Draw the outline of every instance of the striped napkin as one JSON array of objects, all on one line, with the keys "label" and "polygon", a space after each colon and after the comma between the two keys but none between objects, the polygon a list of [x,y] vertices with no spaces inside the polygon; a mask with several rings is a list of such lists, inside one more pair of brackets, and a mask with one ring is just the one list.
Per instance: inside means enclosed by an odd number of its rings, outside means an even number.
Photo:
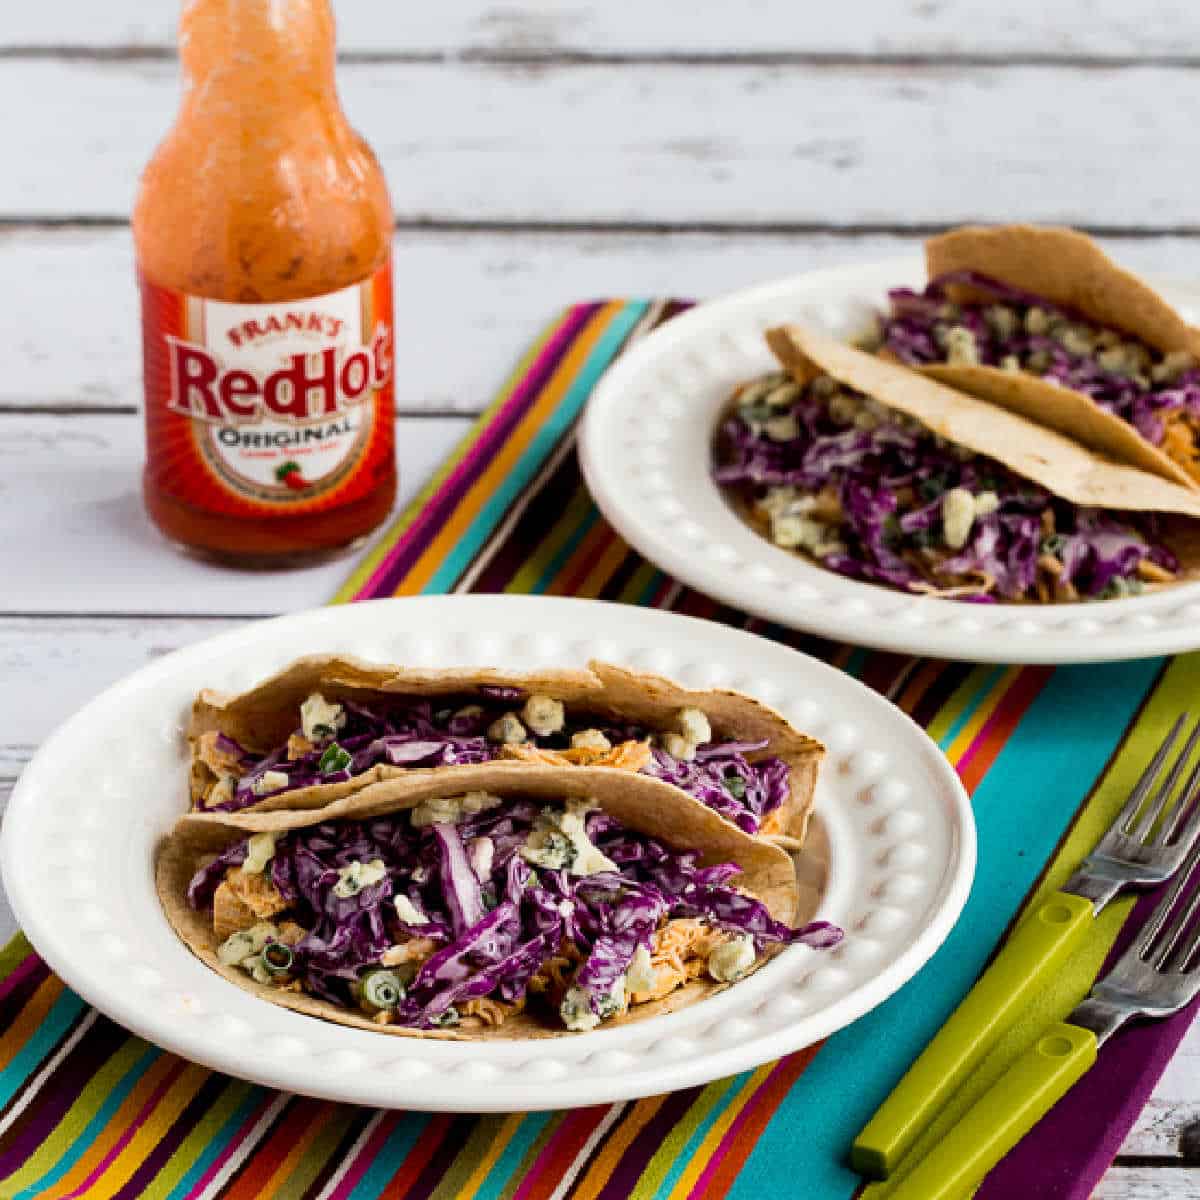
[{"label": "striped napkin", "polygon": [[[829,644],[746,617],[685,588],[637,556],[599,516],[580,480],[572,435],[583,404],[602,371],[623,348],[684,307],[682,303],[612,302],[573,306],[550,326],[442,470],[360,566],[337,600],[468,591],[577,595],[663,607],[751,629],[823,658],[889,697],[928,730],[956,767],[973,798],[981,843],[977,879],[963,919],[925,969],[886,1004],[820,1045],[726,1080],[640,1101],[561,1112],[472,1117],[367,1110],[271,1092],[190,1064],[128,1035],[63,987],[20,936],[0,955],[0,1198],[236,1198],[476,1200],[618,1200],[630,1196],[758,1199],[802,1191],[807,1200],[851,1200],[860,1184],[843,1161],[855,1133],[965,993],[1028,902],[1062,883],[1112,817],[1171,721],[1200,688],[1200,655],[1067,669],[974,666],[908,658]],[[985,1181],[978,1194],[986,1200],[1084,1200],[1113,1158],[1200,1004],[1172,1019],[1127,1030],[1106,1046],[1092,1072]],[[1067,1012],[1155,898],[1116,902],[1097,921],[1092,937],[1031,1015],[986,1060],[969,1085],[980,1090],[1025,1047],[1044,1023]],[[883,1198],[888,1188],[874,1184],[863,1195]]]}]

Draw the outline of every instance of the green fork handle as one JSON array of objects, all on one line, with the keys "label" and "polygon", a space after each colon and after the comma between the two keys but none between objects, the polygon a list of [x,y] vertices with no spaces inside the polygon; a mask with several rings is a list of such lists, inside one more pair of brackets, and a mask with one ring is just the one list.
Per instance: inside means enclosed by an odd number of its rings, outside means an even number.
[{"label": "green fork handle", "polygon": [[1096,1061],[1097,1036],[1090,1030],[1066,1023],[1053,1024],[965,1114],[962,1118],[915,1167],[889,1190],[889,1200],[965,1200],[993,1166],[1031,1129]]},{"label": "green fork handle", "polygon": [[1020,924],[980,979],[861,1132],[851,1148],[850,1161],[855,1171],[872,1178],[887,1178],[924,1129],[980,1061],[1081,942],[1092,923],[1094,908],[1089,899],[1058,891],[1042,901]]}]

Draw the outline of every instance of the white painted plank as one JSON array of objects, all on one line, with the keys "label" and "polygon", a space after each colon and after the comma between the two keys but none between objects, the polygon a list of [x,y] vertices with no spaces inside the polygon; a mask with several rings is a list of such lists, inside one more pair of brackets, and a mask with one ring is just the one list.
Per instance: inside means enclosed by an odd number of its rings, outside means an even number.
[{"label": "white painted plank", "polygon": [[[344,66],[340,78],[348,112],[376,149],[388,173],[400,219],[463,222],[621,222],[881,225],[1019,218],[1054,219],[1100,227],[1180,227],[1196,222],[1197,161],[1180,149],[1191,144],[1195,77],[1191,70],[1162,66],[1119,69],[707,66],[516,66],[358,63]],[[12,60],[0,68],[0,110],[23,115],[0,126],[0,158],[21,168],[0,174],[0,215],[32,217],[125,216],[139,171],[176,108],[178,85],[172,62]]]},{"label": "white painted plank", "polygon": [[[584,299],[617,296],[710,296],[780,275],[846,263],[898,257],[919,250],[919,238],[757,235],[753,234],[403,233],[396,240],[398,342],[402,367],[397,398],[404,409],[479,411],[488,403],[538,329],[565,305]],[[0,344],[7,348],[6,368],[0,381],[0,407],[74,405],[112,407],[137,405],[141,398],[139,330],[129,234],[123,230],[17,230],[0,235],[0,277],[23,298],[20,304],[0,305]],[[1200,277],[1200,238],[1157,238],[1107,241],[1110,252],[1135,269],[1183,278]]]},{"label": "white painted plank", "polygon": [[47,619],[0,617],[0,677],[12,683],[0,695],[0,779],[14,779],[35,749],[60,723],[114,682],[167,653],[244,623],[243,619],[162,618],[133,619],[73,618]]},{"label": "white painted plank", "polygon": [[[356,53],[641,54],[681,53],[725,55],[733,53],[910,54],[960,53],[998,55],[1079,54],[1120,57],[1176,55],[1193,51],[1200,36],[1200,12],[1179,0],[1142,0],[1136,5],[1088,0],[1058,0],[1052,5],[1019,0],[1000,8],[986,0],[903,0],[859,0],[858,4],[824,6],[817,15],[791,0],[665,0],[649,5],[582,0],[443,0],[438,4],[383,3],[379,0],[335,0],[342,49]],[[0,33],[0,46],[167,47],[173,43],[177,4],[139,0],[52,0],[43,4],[13,6]]]},{"label": "white painted plank", "polygon": [[1092,1194],[1092,1200],[1194,1200],[1200,1193],[1200,1168],[1189,1168],[1138,1166],[1138,1167],[1112,1167]]},{"label": "white painted plank", "polygon": [[[6,565],[0,588],[0,612],[231,614],[261,615],[304,609],[325,603],[349,574],[353,558],[311,568],[263,574],[218,567],[175,551],[157,534],[145,514],[139,490],[144,445],[141,422],[135,415],[67,417],[0,415],[0,539]],[[397,428],[402,504],[416,494],[470,424],[464,417],[404,420]],[[44,662],[31,657],[30,669],[43,670]]]},{"label": "white painted plank", "polygon": [[[396,238],[395,257],[399,359],[398,403],[405,409],[481,411],[540,328],[567,304],[600,296],[711,295],[786,271],[903,254],[917,245],[914,239],[874,238],[851,242],[831,237],[778,238],[754,236],[404,233]],[[130,235],[124,230],[14,230],[0,236],[0,281],[9,281],[22,297],[22,304],[0,305],[0,344],[8,348],[7,368],[0,380],[0,407],[80,404],[117,407],[141,402],[140,334]],[[1196,240],[1194,261],[1200,269],[1200,240]]]}]

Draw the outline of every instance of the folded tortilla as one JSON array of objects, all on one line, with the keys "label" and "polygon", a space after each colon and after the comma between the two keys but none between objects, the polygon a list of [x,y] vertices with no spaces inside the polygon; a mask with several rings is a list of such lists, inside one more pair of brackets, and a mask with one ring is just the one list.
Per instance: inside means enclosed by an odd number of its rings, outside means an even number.
[{"label": "folded tortilla", "polygon": [[[823,749],[820,743],[796,730],[781,714],[746,695],[725,689],[689,690],[668,679],[594,661],[585,669],[523,674],[487,669],[424,670],[369,663],[345,656],[312,656],[301,658],[270,679],[241,695],[229,696],[202,690],[194,705],[188,736],[192,744],[191,793],[193,808],[202,808],[201,795],[217,776],[197,755],[197,742],[202,733],[220,732],[252,751],[264,753],[286,742],[296,727],[298,707],[312,692],[320,692],[327,700],[365,703],[390,697],[471,697],[487,687],[519,687],[529,694],[545,694],[563,702],[569,714],[588,715],[667,731],[680,708],[698,708],[707,715],[715,738],[722,741],[768,741],[768,747],[745,756],[752,762],[775,755],[789,767],[790,799],[773,815],[772,832],[800,841],[804,837]],[[295,789],[264,798],[252,811],[317,808],[363,791],[373,798],[382,784],[447,772],[447,767],[403,767],[377,764],[350,780]],[[495,766],[520,771],[525,762],[496,762]]]},{"label": "folded tortilla", "polygon": [[1168,514],[1163,540],[1180,559],[1179,578],[1171,583],[1149,585],[1157,589],[1200,576],[1200,493],[1124,462],[1116,461],[1018,413],[822,335],[795,325],[770,329],[766,339],[781,364],[803,386],[822,373],[896,411],[913,418],[948,441],[994,459],[1057,496],[1080,506],[1111,510]]},{"label": "folded tortilla", "polygon": [[[482,790],[506,798],[527,797],[544,801],[585,798],[629,828],[660,839],[674,850],[699,852],[703,865],[735,861],[743,871],[733,882],[762,901],[777,921],[796,924],[799,892],[793,862],[782,849],[742,831],[678,789],[655,779],[611,768],[531,767],[522,763],[447,767],[388,782],[338,800],[322,810],[192,814],[182,817],[158,849],[155,866],[157,891],[166,917],[181,940],[206,965],[246,991],[288,1009],[348,1026],[400,1036],[456,1040],[517,1040],[570,1034],[527,1010],[511,1016],[498,1026],[488,1026],[471,1017],[455,1028],[428,1030],[376,1023],[363,1014],[304,993],[285,991],[255,982],[243,969],[222,964],[216,954],[219,943],[210,912],[193,910],[187,902],[187,888],[194,874],[214,855],[251,834],[289,830],[341,819],[364,819],[411,809],[424,800]],[[697,978],[658,1000],[635,1005],[625,1014],[608,1020],[602,1028],[675,1011],[717,993],[730,985]],[[760,968],[780,947],[767,947],[752,969]]]},{"label": "folded tortilla", "polygon": [[[963,227],[932,238],[925,244],[928,278],[969,269],[1043,297],[1098,324],[1121,331],[1162,352],[1185,351],[1200,360],[1200,330],[1192,326],[1144,282],[1115,263],[1088,236],[1067,228],[1015,227]],[[993,366],[934,364],[911,368],[922,374],[992,402],[1064,434],[1094,450],[1181,485],[1200,490],[1200,467],[1190,471],[1157,446],[1143,438],[1136,428],[1082,392],[1023,372],[1009,372]],[[966,284],[951,284],[946,291],[955,302],[969,302],[986,298]]]}]

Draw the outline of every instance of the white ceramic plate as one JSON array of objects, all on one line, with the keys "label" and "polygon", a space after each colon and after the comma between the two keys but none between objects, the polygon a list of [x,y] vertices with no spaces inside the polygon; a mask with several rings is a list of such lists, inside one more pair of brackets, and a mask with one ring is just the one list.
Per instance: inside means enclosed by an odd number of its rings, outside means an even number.
[{"label": "white ceramic plate", "polygon": [[[797,323],[842,339],[861,333],[884,304],[889,286],[924,286],[925,270],[918,258],[810,273],[733,294],[677,317],[623,355],[602,380],[589,403],[581,432],[580,457],[588,487],[607,519],[632,546],[676,578],[728,604],[791,627],[850,642],[902,652],[978,661],[1053,663],[1133,658],[1200,648],[1200,582],[1127,599],[1075,605],[978,605],[913,595],[839,576],[774,545],[748,527],[731,509],[710,477],[711,440],[721,411],[738,382],[778,367],[762,336],[773,324]],[[1192,321],[1200,315],[1200,292],[1159,282],[1160,291]]]},{"label": "white ceramic plate", "polygon": [[[652,1094],[727,1076],[823,1038],[880,1003],[914,973],[947,935],[968,894],[976,854],[971,809],[958,779],[936,747],[904,714],[847,676],[782,646],[724,626],[657,611],[578,600],[479,596],[395,600],[321,610],[248,626],[167,656],[103,693],[48,739],[25,771],[10,800],[0,843],[4,882],[20,924],[51,967],[92,1004],[134,1032],[189,1059],[273,1087],[367,1105],[450,1111],[511,1111],[584,1105]],[[694,686],[731,685],[775,705],[830,747],[820,786],[816,844],[828,852],[799,862],[810,911],[847,929],[846,941],[832,954],[792,947],[745,982],[676,1014],[568,1038],[474,1045],[389,1037],[329,1024],[263,1003],[205,968],[176,938],[161,913],[151,881],[153,848],[184,807],[186,764],[181,732],[191,700],[200,686],[242,690],[300,654],[319,650],[416,665],[492,664],[521,669],[582,664],[592,656],[668,674]]]}]

